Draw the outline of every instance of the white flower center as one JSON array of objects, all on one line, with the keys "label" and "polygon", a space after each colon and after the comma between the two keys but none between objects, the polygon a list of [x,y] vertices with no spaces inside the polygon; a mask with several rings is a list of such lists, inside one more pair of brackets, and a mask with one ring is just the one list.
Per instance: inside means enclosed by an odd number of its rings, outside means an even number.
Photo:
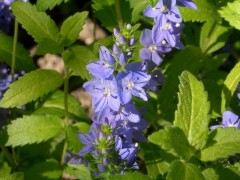
[{"label": "white flower center", "polygon": [[164,45],[167,43],[164,39],[162,42],[163,46]]},{"label": "white flower center", "polygon": [[176,23],[175,27],[180,27],[180,23]]},{"label": "white flower center", "polygon": [[156,49],[157,49],[155,45],[153,45],[149,47],[149,50],[152,52],[156,51]]},{"label": "white flower center", "polygon": [[170,23],[166,23],[165,28],[165,30],[167,30],[171,29],[171,24]]},{"label": "white flower center", "polygon": [[162,8],[161,6],[161,10],[160,8],[161,12],[167,13],[165,12],[168,12],[168,7],[167,6],[163,6]]},{"label": "white flower center", "polygon": [[111,94],[111,90],[109,88],[105,88],[103,94],[105,96],[109,96]]},{"label": "white flower center", "polygon": [[134,83],[132,81],[128,81],[126,85],[129,89],[132,89],[134,87]]}]

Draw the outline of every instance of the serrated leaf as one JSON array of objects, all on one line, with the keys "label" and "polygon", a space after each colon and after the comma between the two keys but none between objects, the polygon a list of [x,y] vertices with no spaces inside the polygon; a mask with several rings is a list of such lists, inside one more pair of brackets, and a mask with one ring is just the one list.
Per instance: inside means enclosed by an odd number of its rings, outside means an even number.
[{"label": "serrated leaf", "polygon": [[10,175],[11,171],[11,167],[9,167],[9,165],[5,162],[1,165],[0,170],[0,177],[5,177]]},{"label": "serrated leaf", "polygon": [[14,173],[10,175],[7,177],[6,176],[4,180],[24,180],[24,173],[22,172],[18,172]]},{"label": "serrated leaf", "polygon": [[[64,102],[64,92],[59,90],[50,95],[45,102],[44,101],[41,107],[50,108],[56,108],[64,110],[65,109]],[[78,117],[83,118],[87,118],[85,111],[81,105],[80,101],[71,95],[68,95],[68,112]]]},{"label": "serrated leaf", "polygon": [[194,0],[194,3],[197,5],[198,9],[196,10],[194,10],[190,8],[183,7],[179,7],[180,11],[180,13],[182,17],[185,22],[188,21],[192,21],[203,22],[211,20],[216,21],[220,21],[221,19],[221,18],[217,10],[218,10],[217,4],[213,1],[205,0]]},{"label": "serrated leaf", "polygon": [[170,169],[167,175],[166,180],[204,180],[204,178],[200,170],[194,164],[188,163],[178,160],[175,161],[171,163]]},{"label": "serrated leaf", "polygon": [[221,9],[223,10],[219,10],[219,12],[222,18],[223,17],[227,22],[228,20],[229,24],[239,30],[240,30],[240,1],[237,0],[231,3],[227,3],[229,4],[225,7]]},{"label": "serrated leaf", "polygon": [[62,85],[63,81],[63,77],[57,71],[51,70],[38,69],[38,70],[28,73],[21,77],[16,81],[9,86],[9,88],[4,95],[4,96],[0,103],[0,107],[2,107],[6,108],[20,106],[37,99],[38,98],[54,90],[55,90]]},{"label": "serrated leaf", "polygon": [[[115,7],[115,0],[103,0],[101,1],[97,0],[93,0],[93,2],[92,6],[95,11],[94,15],[100,20],[104,27],[105,27],[110,31],[112,32],[114,28],[119,26],[118,21],[117,15]],[[125,23],[131,23],[131,11],[129,2],[126,0],[121,0],[120,2],[119,0],[120,6],[120,10],[119,11],[121,12],[122,20]]]},{"label": "serrated leaf", "polygon": [[174,56],[169,62],[169,66],[164,74],[167,77],[164,83],[160,92],[159,93],[158,100],[160,115],[161,118],[168,121],[173,121],[174,117],[174,113],[176,109],[177,99],[178,84],[179,82],[178,78],[184,70],[187,70],[194,74],[198,74],[203,65],[203,62],[206,61],[206,57],[202,54],[200,49],[196,47],[192,46],[188,46],[185,50],[177,52]]},{"label": "serrated leaf", "polygon": [[37,0],[37,1],[36,5],[38,10],[41,11],[45,11],[49,9],[50,10],[51,10],[56,6],[62,3],[64,0]]},{"label": "serrated leaf", "polygon": [[190,72],[184,71],[180,77],[180,81],[178,97],[179,101],[177,110],[175,113],[175,118],[174,125],[182,129],[188,140],[191,145],[198,149],[202,149],[205,145],[208,135],[209,114],[210,108],[210,104],[207,98],[207,94],[204,89],[202,82],[198,81]]},{"label": "serrated leaf", "polygon": [[224,46],[229,36],[231,31],[230,32],[229,28],[221,25],[216,22],[212,21],[208,21],[203,25],[200,38],[200,46],[203,53],[210,54]]},{"label": "serrated leaf", "polygon": [[234,128],[217,128],[217,129],[211,132],[209,136],[208,141],[205,148],[200,152],[199,157],[202,161],[213,161],[222,158],[226,158],[237,153],[239,153],[240,147],[240,132],[238,129]]},{"label": "serrated leaf", "polygon": [[[65,171],[66,173],[71,175],[74,176],[80,180],[92,180],[91,175],[89,170],[86,166],[82,165],[70,165],[64,169],[64,173]],[[72,167],[69,167],[70,166]]]},{"label": "serrated leaf", "polygon": [[[22,44],[18,43],[17,42],[16,53],[16,68],[19,70],[23,70],[27,72],[36,69],[33,60],[30,56],[29,52],[24,48]],[[6,63],[11,66],[12,62],[12,58],[13,42],[13,38],[4,34],[1,31],[0,34],[0,57],[1,57],[0,61],[2,61]]]},{"label": "serrated leaf", "polygon": [[193,148],[190,146],[186,137],[181,129],[177,127],[167,127],[163,130],[159,130],[159,131],[152,134],[148,137],[149,141],[160,146],[161,146],[161,148],[174,155],[187,160],[192,156],[193,152]]},{"label": "serrated leaf", "polygon": [[79,152],[83,147],[83,145],[77,137],[77,135],[79,132],[78,128],[73,126],[69,126],[67,129],[67,134],[68,148],[71,152],[75,153],[79,153]]},{"label": "serrated leaf", "polygon": [[141,152],[143,153],[144,157],[144,162],[146,166],[148,174],[148,176],[155,178],[157,178],[159,175],[160,174],[163,176],[167,173],[169,169],[170,163],[176,159],[177,158],[163,150],[158,146],[149,142],[146,143],[141,143],[140,146]]},{"label": "serrated leaf", "polygon": [[13,12],[13,13],[24,29],[34,38],[36,42],[41,42],[41,40],[46,39],[50,39],[57,42],[58,40],[59,31],[58,28],[53,20],[44,12],[38,12],[35,6],[30,4],[31,3],[26,3],[19,1],[12,3],[11,7]]},{"label": "serrated leaf", "polygon": [[7,132],[9,136],[6,145],[15,147],[16,146],[22,146],[28,144],[39,143],[47,140],[56,136],[62,132],[64,128],[64,124],[62,120],[55,116],[37,116],[34,115],[30,116],[26,116],[22,118],[19,118],[13,121],[11,121],[11,124],[7,126]]},{"label": "serrated leaf", "polygon": [[64,61],[66,66],[68,66],[72,71],[73,69],[73,74],[76,75],[80,76],[83,79],[87,79],[87,80],[92,78],[90,74],[86,69],[86,65],[92,61],[93,59],[97,59],[94,56],[94,55],[90,49],[88,47],[84,46],[75,46],[68,48],[63,54]]},{"label": "serrated leaf", "polygon": [[60,34],[63,38],[63,44],[66,46],[68,46],[76,41],[83,26],[88,15],[88,12],[86,11],[80,13],[76,13],[72,16],[71,16],[63,22],[63,23],[60,30]]},{"label": "serrated leaf", "polygon": [[48,160],[46,160],[46,161],[35,164],[29,168],[27,169],[25,169],[25,179],[43,180],[44,179],[60,179],[62,174],[62,170],[59,164],[56,160],[52,159]]},{"label": "serrated leaf", "polygon": [[135,179],[142,180],[150,180],[151,178],[139,172],[136,171],[131,173],[129,172],[124,173],[124,175],[114,175],[116,176],[109,175],[107,178],[106,176],[106,180],[127,180],[125,179],[130,180],[137,180]]},{"label": "serrated leaf", "polygon": [[37,47],[36,54],[37,55],[45,55],[47,53],[56,54],[60,54],[64,51],[64,47],[63,44],[60,43],[55,41],[56,40],[48,39],[42,39],[39,43]]},{"label": "serrated leaf", "polygon": [[222,113],[227,109],[229,105],[233,95],[240,81],[240,62],[235,65],[235,66],[230,72],[227,76],[224,82],[222,90],[222,94],[221,111]]}]

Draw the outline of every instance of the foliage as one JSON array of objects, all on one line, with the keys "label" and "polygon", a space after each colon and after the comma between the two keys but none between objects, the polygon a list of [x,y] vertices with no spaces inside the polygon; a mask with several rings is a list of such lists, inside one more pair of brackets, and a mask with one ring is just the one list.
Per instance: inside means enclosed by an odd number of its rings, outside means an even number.
[{"label": "foliage", "polygon": [[[240,0],[181,0],[173,1],[163,9],[154,8],[160,0],[82,0],[48,0],[26,1],[17,0],[12,3],[0,2],[0,137],[0,179],[18,180],[25,179],[63,179],[72,176],[77,179],[91,180],[96,178],[114,180],[127,179],[205,180],[240,179],[240,120],[239,115],[240,83],[240,15]],[[50,53],[58,55],[63,60],[64,72],[60,73],[55,70],[39,68],[37,59]],[[90,108],[86,109],[79,99],[73,96],[82,87],[92,95],[93,114]],[[87,44],[81,40],[79,33],[85,28],[95,41],[91,44]],[[98,40],[100,28],[104,37]],[[83,25],[93,19],[93,25]],[[164,29],[160,26],[165,23]]]}]

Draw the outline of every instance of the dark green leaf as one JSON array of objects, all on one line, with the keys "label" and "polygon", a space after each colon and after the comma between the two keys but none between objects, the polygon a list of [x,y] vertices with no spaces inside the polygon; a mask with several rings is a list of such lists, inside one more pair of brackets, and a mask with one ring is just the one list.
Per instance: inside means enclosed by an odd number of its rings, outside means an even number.
[{"label": "dark green leaf", "polygon": [[70,165],[64,169],[64,173],[65,172],[68,174],[75,176],[77,179],[82,180],[92,180],[92,178],[89,170],[86,166],[82,165]]},{"label": "dark green leaf", "polygon": [[124,173],[124,175],[119,175],[111,176],[111,175],[106,178],[108,180],[127,180],[125,179],[130,180],[137,180],[135,179],[140,180],[150,180],[151,178],[139,172],[132,172],[134,173],[127,172],[129,173]]},{"label": "dark green leaf", "polygon": [[149,142],[145,143],[141,143],[140,145],[140,149],[144,156],[144,162],[146,166],[148,174],[148,176],[155,178],[160,174],[163,176],[167,171],[168,173],[169,167],[171,162],[176,159],[174,156],[161,149],[160,148],[160,147],[156,145]]},{"label": "dark green leaf", "polygon": [[57,72],[53,70],[49,70],[39,69],[38,70],[30,72],[31,73],[26,74],[13,83],[12,83],[1,101],[0,106],[5,108],[12,107],[20,106],[37,99],[38,98],[56,89],[62,85],[63,81],[63,77]]},{"label": "dark green leaf", "polygon": [[97,59],[94,56],[93,52],[87,47],[85,46],[75,46],[68,48],[63,54],[64,61],[67,67],[68,66],[72,71],[73,69],[73,75],[79,75],[81,78],[86,79],[91,79],[91,75],[89,73],[86,69],[86,65],[90,63],[93,59]]},{"label": "dark green leaf", "polygon": [[225,44],[231,31],[230,31],[228,27],[225,27],[221,25],[216,22],[212,21],[208,21],[203,25],[200,38],[200,46],[203,53],[210,54],[219,49],[223,47]]},{"label": "dark green leaf", "polygon": [[11,124],[7,126],[7,132],[9,136],[8,140],[6,144],[6,145],[17,146],[22,146],[26,144],[40,143],[54,137],[62,132],[64,128],[64,125],[62,120],[55,116],[37,116],[34,115],[30,116],[26,116],[22,118],[19,118],[13,121],[11,121]]},{"label": "dark green leaf", "polygon": [[159,94],[158,99],[159,106],[160,116],[163,120],[173,121],[174,117],[174,113],[176,109],[177,99],[178,84],[179,82],[178,78],[184,70],[187,70],[194,74],[198,74],[199,71],[203,65],[203,61],[207,58],[200,52],[202,51],[198,48],[193,46],[188,46],[185,50],[177,52],[174,57],[174,58],[170,60],[171,61],[167,60],[165,61],[169,61],[169,65],[164,75],[167,77]]},{"label": "dark green leaf", "polygon": [[240,145],[240,132],[238,129],[234,128],[217,128],[217,129],[211,132],[209,136],[208,141],[205,148],[200,152],[199,157],[202,161],[213,161],[222,158],[226,158],[237,153],[239,153]]},{"label": "dark green leaf", "polygon": [[193,149],[189,144],[186,137],[181,129],[177,127],[167,127],[163,130],[159,130],[159,131],[154,133],[149,136],[149,141],[160,146],[161,146],[161,148],[174,155],[187,160],[191,157],[193,153]]},{"label": "dark green leaf", "polygon": [[[16,53],[16,68],[19,70],[23,70],[27,72],[36,69],[33,60],[30,56],[29,52],[24,48],[22,44],[18,43],[17,42]],[[1,57],[0,61],[2,61],[6,63],[11,66],[12,62],[13,41],[13,38],[4,34],[0,32],[0,57]]]},{"label": "dark green leaf", "polygon": [[39,55],[43,55],[47,53],[56,54],[61,54],[64,50],[64,46],[60,43],[56,42],[55,40],[49,39],[42,39],[39,43],[37,47],[36,54]]},{"label": "dark green leaf", "polygon": [[[65,109],[64,102],[64,92],[59,90],[51,94],[47,99],[42,105],[41,107],[50,108],[56,108],[64,110]],[[81,105],[80,101],[71,95],[68,95],[68,112],[78,117],[83,118],[87,118],[85,111]]]},{"label": "dark green leaf", "polygon": [[80,152],[80,151],[83,147],[83,145],[77,137],[78,132],[79,134],[79,130],[78,128],[73,126],[70,126],[67,128],[68,148],[71,152],[76,153],[76,154]]},{"label": "dark green leaf", "polygon": [[[93,2],[92,6],[95,11],[95,16],[100,20],[104,27],[105,27],[110,31],[112,32],[114,28],[119,26],[115,6],[115,0],[105,0],[101,1],[97,0],[93,0]],[[120,6],[120,10],[122,18],[122,21],[125,23],[131,23],[131,11],[129,2],[126,0],[121,0],[120,2],[119,0]]]},{"label": "dark green leaf", "polygon": [[132,9],[132,22],[136,22],[141,19],[143,18],[143,12],[145,8],[146,8],[148,4],[148,0],[144,0],[138,1],[140,0],[130,0],[129,3],[130,1],[130,5]]},{"label": "dark green leaf", "polygon": [[54,179],[60,179],[62,174],[62,170],[59,164],[56,160],[52,159],[48,160],[46,160],[46,161],[35,164],[31,167],[25,170],[24,175],[25,173],[25,179],[43,180]]},{"label": "dark green leaf", "polygon": [[188,163],[178,160],[175,161],[171,163],[173,164],[170,165],[170,169],[167,175],[166,180],[204,180],[204,177],[201,172],[194,164]]},{"label": "dark green leaf", "polygon": [[220,21],[221,19],[219,14],[217,10],[218,10],[218,6],[217,8],[215,1],[211,0],[212,1],[206,0],[194,0],[194,1],[198,8],[197,10],[193,10],[193,9],[185,7],[179,7],[181,15],[182,16],[184,21],[196,21],[201,22],[213,20],[216,21]]},{"label": "dark green leaf", "polygon": [[222,92],[222,98],[221,109],[222,113],[227,109],[229,105],[233,95],[240,81],[240,62],[235,65],[235,66],[228,75],[225,81],[224,82]]},{"label": "dark green leaf", "polygon": [[38,10],[41,11],[45,11],[49,9],[51,10],[56,6],[60,4],[64,1],[67,1],[65,0],[37,0],[37,1],[36,5]]},{"label": "dark green leaf", "polygon": [[202,83],[195,78],[192,74],[185,70],[180,77],[180,81],[178,97],[179,101],[177,110],[175,113],[175,118],[174,125],[180,127],[183,131],[188,139],[189,143],[197,149],[202,149],[205,145],[207,140],[208,132],[208,126],[210,118],[209,116],[210,104],[207,98],[207,94]]},{"label": "dark green leaf", "polygon": [[63,26],[62,24],[60,31],[60,35],[62,36],[63,40],[63,44],[66,46],[68,46],[76,41],[83,26],[88,15],[88,12],[86,11],[83,12],[74,14],[75,15],[71,16],[63,22]]},{"label": "dark green leaf", "polygon": [[228,5],[226,7],[222,8],[223,9],[219,11],[220,15],[227,21],[229,22],[229,24],[239,30],[240,30],[240,14],[239,10],[240,6],[240,1],[237,0],[232,3],[228,3]]},{"label": "dark green leaf", "polygon": [[38,12],[35,6],[30,4],[31,3],[26,3],[19,1],[12,3],[11,7],[14,15],[15,15],[17,19],[21,24],[23,28],[27,30],[27,32],[37,41],[35,42],[40,42],[44,39],[50,39],[57,42],[58,40],[59,32],[58,28],[52,19],[44,12]]}]

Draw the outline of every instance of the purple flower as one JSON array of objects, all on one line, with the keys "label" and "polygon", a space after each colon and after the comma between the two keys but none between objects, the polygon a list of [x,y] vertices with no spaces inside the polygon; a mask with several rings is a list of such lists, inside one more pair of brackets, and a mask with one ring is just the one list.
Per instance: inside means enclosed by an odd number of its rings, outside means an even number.
[{"label": "purple flower", "polygon": [[158,90],[158,86],[159,84],[163,84],[163,83],[165,79],[164,75],[158,70],[155,70],[151,75],[151,79],[149,81],[144,87],[144,88],[149,89],[153,90],[151,91],[156,91]]},{"label": "purple flower", "polygon": [[155,18],[155,20],[157,19],[161,19],[161,17],[163,17],[173,22],[178,23],[182,22],[182,17],[181,19],[180,13],[177,7],[176,6],[176,0],[159,0],[155,7],[153,8],[149,5],[144,11],[144,15],[148,17]]},{"label": "purple flower", "polygon": [[240,128],[240,123],[239,116],[234,113],[230,111],[225,111],[222,116],[222,124],[220,125],[211,126],[210,129],[213,130],[220,127],[226,128],[229,127],[233,127]]},{"label": "purple flower", "polygon": [[97,112],[106,107],[107,106],[111,108],[112,110],[117,111],[119,110],[120,105],[120,101],[118,93],[118,89],[117,87],[116,80],[113,78],[112,80],[96,79],[94,79],[85,83],[84,84],[83,86],[87,92],[91,94],[93,97],[92,101],[95,112]]},{"label": "purple flower", "polygon": [[140,38],[140,40],[141,44],[145,46],[147,48],[142,48],[140,51],[140,57],[145,61],[153,61],[156,65],[160,65],[162,61],[162,59],[159,54],[164,52],[160,51],[162,50],[162,44],[154,44],[152,40],[152,31],[148,29],[145,29],[145,31],[144,29]]},{"label": "purple flower", "polygon": [[195,3],[191,0],[177,0],[176,4],[177,2],[177,5],[182,6],[188,7],[196,10],[198,9]]},{"label": "purple flower", "polygon": [[86,66],[87,69],[93,76],[101,78],[107,78],[111,76],[113,74],[114,70],[112,68],[116,60],[115,59],[108,49],[104,46],[101,46],[99,52],[99,58],[100,60],[89,64],[89,65]]},{"label": "purple flower", "polygon": [[119,93],[120,99],[122,104],[126,104],[130,102],[132,98],[132,94],[133,95],[140,98],[145,101],[147,101],[147,94],[143,88],[148,82],[150,80],[151,76],[146,74],[147,73],[141,72],[136,73],[131,71],[126,73],[124,72],[120,72],[117,76],[116,78],[118,82],[120,91]]}]

